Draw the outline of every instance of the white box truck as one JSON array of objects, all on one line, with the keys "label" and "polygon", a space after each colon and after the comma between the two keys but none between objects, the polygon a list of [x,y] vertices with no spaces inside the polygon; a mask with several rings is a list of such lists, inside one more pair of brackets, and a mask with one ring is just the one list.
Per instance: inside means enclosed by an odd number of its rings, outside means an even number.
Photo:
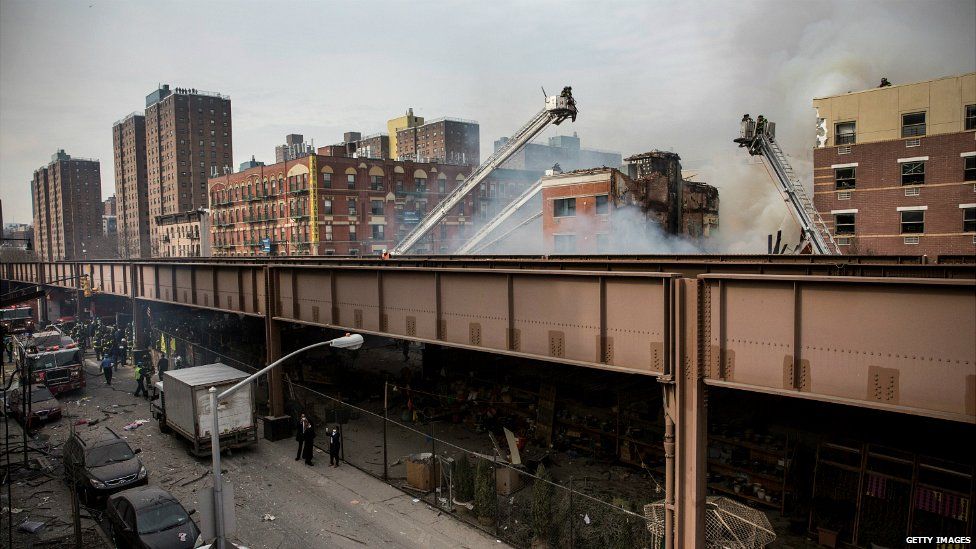
[{"label": "white box truck", "polygon": [[[191,444],[190,453],[199,456],[209,455],[211,451],[211,440],[212,414],[209,391],[210,387],[215,387],[218,394],[249,375],[223,363],[217,363],[164,372],[162,381],[156,382],[151,407],[153,417],[158,420],[161,433],[172,431],[187,439]],[[253,385],[247,385],[218,403],[219,436],[221,448],[238,448],[254,444],[257,440],[255,405]]]}]

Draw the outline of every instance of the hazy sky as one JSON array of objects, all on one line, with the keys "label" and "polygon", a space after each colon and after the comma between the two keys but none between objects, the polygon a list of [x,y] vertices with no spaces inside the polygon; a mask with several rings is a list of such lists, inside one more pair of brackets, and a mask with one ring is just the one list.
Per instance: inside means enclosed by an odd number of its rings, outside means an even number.
[{"label": "hazy sky", "polygon": [[160,83],[220,92],[233,98],[234,166],[252,156],[269,163],[286,133],[302,133],[318,146],[340,141],[342,131],[385,132],[385,122],[410,107],[424,117],[456,116],[480,121],[483,158],[497,137],[511,133],[542,106],[541,85],[551,92],[572,84],[581,111],[577,123],[558,127],[560,134],[576,130],[586,146],[631,154],[657,148],[678,151],[685,166],[721,189],[723,234],[739,229],[762,235],[779,226],[787,214],[765,172],[732,144],[742,113],[765,113],[777,122],[779,137],[801,173],[809,180],[814,121],[811,98],[871,87],[884,75],[895,84],[976,70],[976,1],[878,2],[605,2],[266,2],[0,1],[0,193],[5,221],[29,222],[31,217],[28,180],[58,147],[73,155],[100,158],[103,196],[115,193],[111,124],[131,112],[144,110],[144,97]]}]

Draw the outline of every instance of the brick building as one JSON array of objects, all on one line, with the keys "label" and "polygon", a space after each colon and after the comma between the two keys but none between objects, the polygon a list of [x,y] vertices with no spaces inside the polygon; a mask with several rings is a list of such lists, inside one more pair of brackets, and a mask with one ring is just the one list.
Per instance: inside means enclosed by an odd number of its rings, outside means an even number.
[{"label": "brick building", "polygon": [[443,118],[398,130],[395,141],[398,159],[446,164],[476,166],[480,164],[480,130],[477,122],[452,118]]},{"label": "brick building", "polygon": [[976,250],[976,83],[976,72],[924,82],[882,87],[814,100],[820,128],[817,147],[814,151],[814,204],[832,231],[843,253],[854,254],[973,254]]},{"label": "brick building", "polygon": [[133,113],[113,124],[113,139],[117,220],[118,230],[118,254],[122,259],[151,257],[150,246],[149,202],[147,177],[145,115]]},{"label": "brick building", "polygon": [[169,85],[164,85],[146,97],[146,148],[151,254],[158,257],[161,247],[161,233],[156,223],[162,216],[184,212],[208,206],[208,181],[210,177],[229,172],[233,166],[232,147],[231,101],[229,97],[217,93],[181,88],[170,89]]},{"label": "brick building", "polygon": [[[470,172],[470,167],[378,159],[365,159],[315,154],[299,159],[220,176],[209,180],[211,212],[213,256],[244,256],[270,253],[276,255],[345,255],[376,254],[391,247]],[[418,248],[430,252],[446,250],[471,230],[477,192],[470,195]]]},{"label": "brick building", "polygon": [[161,234],[160,243],[159,257],[210,257],[212,253],[210,231],[210,218],[208,210],[201,208],[200,209],[160,216],[156,221]]},{"label": "brick building", "polygon": [[98,160],[82,158],[73,158],[62,150],[57,151],[48,165],[35,170],[31,184],[35,236],[36,254],[40,259],[49,261],[73,260],[115,257],[115,250],[107,250],[103,234],[102,212],[104,208],[101,197],[100,164]]},{"label": "brick building", "polygon": [[658,151],[629,156],[628,175],[609,167],[560,173],[551,171],[543,178],[542,197],[542,224],[544,253],[585,254],[614,253],[646,253],[653,248],[653,240],[662,234],[681,235],[687,242],[707,238],[718,225],[719,206],[718,189],[705,183],[686,181],[681,176],[680,158],[674,153]]}]

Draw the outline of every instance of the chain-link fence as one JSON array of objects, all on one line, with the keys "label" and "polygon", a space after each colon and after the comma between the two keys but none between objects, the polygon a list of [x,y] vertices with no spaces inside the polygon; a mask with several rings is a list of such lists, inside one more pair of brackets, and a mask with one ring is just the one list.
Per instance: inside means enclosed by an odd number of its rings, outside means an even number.
[{"label": "chain-link fence", "polygon": [[[660,547],[660,541],[652,538],[640,509],[627,509],[598,499],[574,489],[571,480],[564,483],[555,482],[544,472],[546,457],[526,458],[524,465],[514,466],[497,457],[497,452],[478,452],[444,439],[458,433],[450,421],[437,421],[421,412],[404,412],[396,418],[383,413],[382,406],[374,410],[359,407],[296,382],[285,376],[287,412],[294,417],[303,412],[317,427],[316,447],[328,453],[330,433],[334,427],[340,433],[340,460],[516,547],[528,547],[535,542],[546,541],[550,547],[607,548]],[[222,362],[252,374],[261,363],[234,358],[160,330],[153,330],[155,352],[159,354],[163,335],[172,368],[176,356],[182,357],[182,367]],[[267,404],[268,389],[266,380],[260,380],[256,393],[259,406]]]}]

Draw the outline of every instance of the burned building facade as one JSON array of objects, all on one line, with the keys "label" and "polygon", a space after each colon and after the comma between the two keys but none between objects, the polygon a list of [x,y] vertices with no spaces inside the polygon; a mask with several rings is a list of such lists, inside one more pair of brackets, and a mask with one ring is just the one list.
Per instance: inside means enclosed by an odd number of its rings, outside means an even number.
[{"label": "burned building facade", "polygon": [[651,240],[662,233],[682,236],[692,241],[708,237],[718,224],[719,206],[718,189],[705,183],[688,181],[681,176],[680,158],[676,153],[654,151],[628,157],[628,174],[612,168],[599,168],[546,175],[543,180],[543,220],[542,225],[544,244],[547,253],[582,254],[644,252],[653,247]]}]

